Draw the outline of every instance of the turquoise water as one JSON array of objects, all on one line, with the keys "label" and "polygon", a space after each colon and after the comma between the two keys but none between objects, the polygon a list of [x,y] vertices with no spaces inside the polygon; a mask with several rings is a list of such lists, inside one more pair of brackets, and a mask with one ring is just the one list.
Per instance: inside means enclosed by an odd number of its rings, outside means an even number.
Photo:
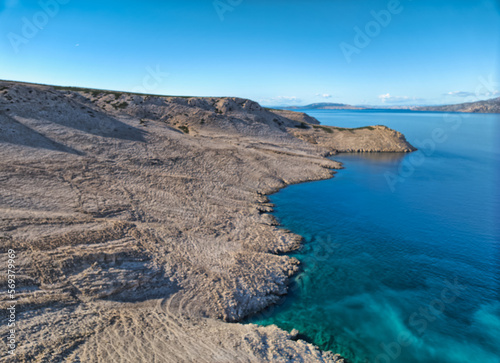
[{"label": "turquoise water", "polygon": [[343,163],[345,168],[337,173],[334,179],[291,186],[270,197],[275,206],[275,215],[286,228],[305,237],[303,248],[292,255],[302,261],[302,267],[291,286],[291,292],[277,305],[250,320],[261,325],[275,324],[287,330],[299,329],[301,337],[326,349],[343,354],[351,362],[457,363],[464,362],[500,363],[500,241],[499,215],[500,115],[474,115],[397,112],[341,111],[307,111],[326,125],[353,127],[382,124],[403,132],[411,143],[420,148],[419,152],[411,154],[339,155],[332,158]]}]

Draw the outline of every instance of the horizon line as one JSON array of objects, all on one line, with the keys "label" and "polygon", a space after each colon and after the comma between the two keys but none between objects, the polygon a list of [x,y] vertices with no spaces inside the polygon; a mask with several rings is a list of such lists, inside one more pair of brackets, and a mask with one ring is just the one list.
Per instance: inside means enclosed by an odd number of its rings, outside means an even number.
[{"label": "horizon line", "polygon": [[[182,95],[170,95],[155,93],[146,93],[118,90],[85,87],[79,86],[74,86],[40,83],[25,81],[0,79],[0,82],[8,82],[51,87],[77,91],[80,90],[99,91],[113,93],[124,93],[134,95],[168,97],[191,98],[238,98],[251,100],[250,98],[237,96],[204,96]],[[417,107],[430,107],[451,106],[472,103],[489,101],[500,98],[500,96],[486,99],[482,99],[474,101],[470,101],[454,103],[438,104],[426,104],[418,105],[414,104],[390,105],[373,105],[349,104],[338,102],[316,102],[303,105],[265,105],[262,107],[279,108],[286,108],[295,107],[300,109],[306,107],[317,104],[345,106],[350,107],[358,107],[366,109],[374,108],[375,109],[386,109]],[[256,102],[262,106],[262,102],[254,101]]]}]

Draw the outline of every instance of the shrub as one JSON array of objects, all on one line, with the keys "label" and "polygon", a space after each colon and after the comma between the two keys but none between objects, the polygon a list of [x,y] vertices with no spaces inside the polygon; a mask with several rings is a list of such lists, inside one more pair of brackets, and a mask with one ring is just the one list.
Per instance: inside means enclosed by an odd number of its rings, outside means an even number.
[{"label": "shrub", "polygon": [[186,134],[189,134],[189,128],[186,126],[179,126],[178,128]]},{"label": "shrub", "polygon": [[333,133],[333,130],[330,128],[323,126],[314,125],[312,126],[316,129],[320,129],[328,133]]},{"label": "shrub", "polygon": [[113,104],[113,107],[116,109],[122,109],[126,108],[129,104],[127,102],[123,102],[118,104]]},{"label": "shrub", "polygon": [[305,122],[301,122],[297,125],[295,125],[296,128],[305,129],[309,129],[309,127]]}]

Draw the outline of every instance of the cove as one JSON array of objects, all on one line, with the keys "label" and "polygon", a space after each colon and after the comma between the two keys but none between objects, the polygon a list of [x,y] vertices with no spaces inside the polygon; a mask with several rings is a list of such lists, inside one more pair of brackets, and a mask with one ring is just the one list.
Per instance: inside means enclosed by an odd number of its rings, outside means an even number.
[{"label": "cove", "polygon": [[[301,249],[290,255],[301,260],[301,272],[295,276],[288,295],[277,305],[251,319],[252,323],[264,325],[274,324],[286,330],[298,329],[302,336],[321,348],[342,354],[350,362],[441,362],[500,362],[500,259],[499,216],[500,115],[476,115],[374,111],[306,111],[326,125],[349,127],[382,124],[402,132],[413,145],[426,145],[437,128],[443,136],[419,160],[412,154],[340,154],[332,158],[344,164],[345,169],[339,171],[333,179],[290,186],[269,197],[276,207],[274,213],[282,226],[304,237]],[[399,178],[392,188],[387,176]]]}]

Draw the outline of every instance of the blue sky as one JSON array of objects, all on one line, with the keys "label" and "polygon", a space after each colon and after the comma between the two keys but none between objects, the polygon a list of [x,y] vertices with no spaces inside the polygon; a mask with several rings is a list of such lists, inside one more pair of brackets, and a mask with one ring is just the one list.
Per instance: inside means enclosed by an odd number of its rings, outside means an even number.
[{"label": "blue sky", "polygon": [[222,96],[236,96],[254,99],[265,105],[304,104],[315,102],[334,102],[384,105],[456,103],[499,96],[500,1],[496,0],[389,0],[382,1],[312,0],[216,0],[148,1],[44,0],[40,1],[0,0],[0,79],[173,95]]}]

